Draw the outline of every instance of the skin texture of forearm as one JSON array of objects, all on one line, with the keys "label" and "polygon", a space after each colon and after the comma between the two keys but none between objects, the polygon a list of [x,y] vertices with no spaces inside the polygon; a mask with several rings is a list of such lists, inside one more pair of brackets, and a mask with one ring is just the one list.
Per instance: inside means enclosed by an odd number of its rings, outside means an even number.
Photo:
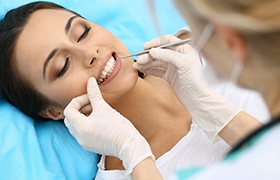
[{"label": "skin texture of forearm", "polygon": [[253,131],[263,125],[262,124],[262,123],[250,115],[244,112],[240,112],[240,113],[236,115],[230,123],[222,129],[218,135],[226,142],[231,146],[233,147],[234,146],[249,134]]},{"label": "skin texture of forearm", "polygon": [[132,179],[135,180],[145,180],[149,179],[158,180],[163,180],[163,179],[160,174],[158,170],[155,165],[154,161],[150,158],[146,158],[137,165],[133,170],[132,175]]}]

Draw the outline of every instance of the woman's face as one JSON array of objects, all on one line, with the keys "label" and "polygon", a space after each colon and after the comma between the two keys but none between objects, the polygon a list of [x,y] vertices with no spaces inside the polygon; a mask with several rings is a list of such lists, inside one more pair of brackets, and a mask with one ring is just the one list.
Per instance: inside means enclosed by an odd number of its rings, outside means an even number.
[{"label": "woman's face", "polygon": [[100,89],[105,100],[110,104],[118,102],[134,85],[138,77],[138,73],[132,66],[133,60],[130,58],[115,61],[116,57],[129,54],[128,50],[115,36],[105,29],[98,25],[81,18],[70,12],[62,10],[55,10],[48,9],[36,11],[32,14],[27,24],[20,35],[15,47],[14,56],[14,64],[21,76],[28,81],[41,93],[51,101],[53,107],[60,108],[62,111],[72,98],[86,93],[86,88],[87,82],[90,77],[95,77],[100,84]]}]

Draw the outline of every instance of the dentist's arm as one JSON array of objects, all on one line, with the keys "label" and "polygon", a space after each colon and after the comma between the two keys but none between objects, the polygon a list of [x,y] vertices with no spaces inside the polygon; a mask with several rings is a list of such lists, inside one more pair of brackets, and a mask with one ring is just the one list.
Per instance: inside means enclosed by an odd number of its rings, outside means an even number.
[{"label": "dentist's arm", "polygon": [[132,175],[132,179],[135,180],[145,180],[150,179],[157,180],[161,180],[163,179],[159,173],[157,168],[156,167],[152,158],[147,158],[142,161],[137,165],[136,166],[133,170]]},{"label": "dentist's arm", "polygon": [[237,144],[239,142],[256,129],[263,125],[263,124],[252,116],[248,114],[245,112],[242,111],[236,115],[218,134],[222,139],[230,145],[233,146]]},{"label": "dentist's arm", "polygon": [[[90,78],[87,87],[87,94],[76,98],[71,101],[64,111],[65,117],[65,123],[70,132],[85,149],[101,154],[117,157],[121,159],[126,170],[126,174],[131,174],[136,179],[161,179],[161,177],[155,166],[154,161],[155,159],[149,145],[142,135],[137,130],[133,125],[133,124],[105,102],[101,94],[96,81],[94,78]],[[83,107],[88,104],[91,104],[92,108],[92,112],[87,116],[80,112]]]},{"label": "dentist's arm", "polygon": [[[176,95],[184,106],[192,116],[194,120],[208,136],[210,139],[214,141],[218,139],[218,135],[226,141],[229,145],[233,146],[254,129],[260,126],[261,123],[229,102],[219,94],[210,88],[207,84],[204,79],[200,62],[200,57],[194,48],[187,44],[171,48],[173,50],[155,48],[151,49],[149,55],[144,55],[139,57],[134,65],[135,68],[144,73],[153,75],[164,78],[171,84]],[[153,40],[144,44],[144,48],[148,49],[149,48],[174,41],[178,41],[179,39],[171,35],[167,35]]]}]

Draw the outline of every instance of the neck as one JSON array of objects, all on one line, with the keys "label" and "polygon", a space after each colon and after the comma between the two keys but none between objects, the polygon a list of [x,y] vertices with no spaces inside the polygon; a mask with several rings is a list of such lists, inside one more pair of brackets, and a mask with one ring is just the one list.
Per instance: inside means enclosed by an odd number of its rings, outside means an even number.
[{"label": "neck", "polygon": [[[124,98],[118,104],[112,105],[114,108],[131,121],[138,130],[146,139],[149,143],[152,148],[160,148],[159,144],[164,142],[170,148],[174,146],[182,137],[188,133],[190,127],[191,121],[191,117],[185,110],[174,94],[169,84],[163,79],[152,76],[148,76],[143,79],[139,78],[134,89]],[[156,156],[160,156],[163,152],[157,152],[159,153],[154,152]]]}]

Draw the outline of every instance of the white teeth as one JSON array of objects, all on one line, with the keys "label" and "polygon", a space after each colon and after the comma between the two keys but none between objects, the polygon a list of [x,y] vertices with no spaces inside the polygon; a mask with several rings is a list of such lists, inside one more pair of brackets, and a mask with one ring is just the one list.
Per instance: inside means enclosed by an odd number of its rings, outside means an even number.
[{"label": "white teeth", "polygon": [[106,65],[104,70],[108,72],[110,70],[110,66]]},{"label": "white teeth", "polygon": [[105,70],[102,71],[103,78],[106,77],[107,73],[107,71]]},{"label": "white teeth", "polygon": [[112,72],[114,68],[116,63],[115,62],[115,61],[114,57],[111,57],[108,61],[104,69],[101,74],[101,75],[98,80],[98,84],[100,84],[105,81],[105,80]]}]

